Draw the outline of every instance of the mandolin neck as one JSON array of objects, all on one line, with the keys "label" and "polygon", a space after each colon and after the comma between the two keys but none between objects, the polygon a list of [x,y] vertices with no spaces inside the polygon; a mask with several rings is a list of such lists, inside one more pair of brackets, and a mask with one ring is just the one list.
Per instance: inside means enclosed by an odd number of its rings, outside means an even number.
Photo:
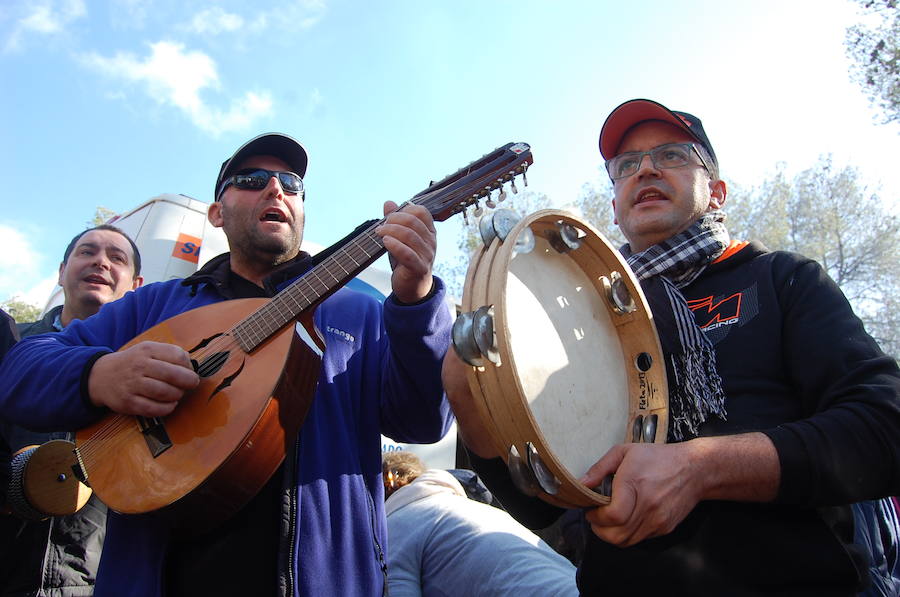
[{"label": "mandolin neck", "polygon": [[381,238],[373,232],[385,220],[381,220],[364,230],[320,263],[280,292],[267,303],[235,326],[230,332],[245,352],[249,352],[302,313],[317,305],[347,283],[386,252]]}]

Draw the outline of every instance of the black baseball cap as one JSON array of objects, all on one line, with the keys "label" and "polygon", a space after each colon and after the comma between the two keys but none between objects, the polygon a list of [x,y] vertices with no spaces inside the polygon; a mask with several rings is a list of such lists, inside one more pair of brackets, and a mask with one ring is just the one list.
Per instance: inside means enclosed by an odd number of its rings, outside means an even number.
[{"label": "black baseball cap", "polygon": [[699,118],[688,113],[670,110],[658,102],[646,99],[634,99],[623,103],[613,110],[607,118],[601,130],[599,141],[601,155],[607,160],[615,156],[623,138],[630,129],[639,123],[650,120],[657,120],[670,123],[684,130],[702,145],[708,152],[714,163],[719,166],[715,153]]},{"label": "black baseball cap", "polygon": [[298,141],[287,135],[279,133],[266,133],[253,138],[240,147],[232,156],[223,162],[215,186],[214,200],[218,200],[222,182],[227,178],[232,175],[236,168],[248,157],[259,155],[270,155],[282,160],[290,167],[291,171],[303,178],[307,169],[308,157],[306,150]]}]

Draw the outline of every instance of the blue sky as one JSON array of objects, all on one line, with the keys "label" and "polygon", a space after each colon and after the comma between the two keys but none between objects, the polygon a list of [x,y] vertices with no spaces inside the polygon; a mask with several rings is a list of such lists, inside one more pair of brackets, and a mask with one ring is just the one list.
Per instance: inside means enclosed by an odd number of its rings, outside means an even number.
[{"label": "blue sky", "polygon": [[[820,154],[833,153],[837,165],[852,164],[894,210],[899,205],[898,125],[882,125],[849,75],[843,44],[845,27],[859,19],[855,4],[841,0],[794,1],[646,2],[490,0],[353,2],[346,0],[243,2],[224,0],[3,0],[0,4],[0,153],[7,183],[0,190],[0,230],[6,250],[0,258],[0,300],[16,294],[42,302],[67,240],[102,206],[121,213],[160,193],[175,192],[209,202],[218,165],[245,140],[263,131],[281,131],[301,139],[310,154],[306,238],[323,245],[338,239],[362,220],[380,216],[383,200],[403,201],[429,184],[509,140],[531,143],[536,161],[529,173],[530,186],[560,205],[574,201],[585,183],[603,184],[596,141],[605,114],[627,98],[649,97],[701,117],[717,151],[725,179],[751,186],[783,160],[791,173],[812,165]],[[459,222],[439,223],[439,261],[454,260]]]}]

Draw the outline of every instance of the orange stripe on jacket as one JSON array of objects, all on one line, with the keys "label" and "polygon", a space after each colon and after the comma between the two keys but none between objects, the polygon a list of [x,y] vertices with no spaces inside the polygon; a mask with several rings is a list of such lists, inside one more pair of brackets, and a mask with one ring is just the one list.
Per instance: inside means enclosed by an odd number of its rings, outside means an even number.
[{"label": "orange stripe on jacket", "polygon": [[723,253],[711,263],[717,263],[726,259],[737,253],[749,244],[749,241],[741,241],[731,240],[730,244]]}]

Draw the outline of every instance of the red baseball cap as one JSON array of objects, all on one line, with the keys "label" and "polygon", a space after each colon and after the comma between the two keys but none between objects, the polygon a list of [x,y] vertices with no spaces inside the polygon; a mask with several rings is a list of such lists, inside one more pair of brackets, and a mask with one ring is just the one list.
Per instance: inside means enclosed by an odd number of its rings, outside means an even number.
[{"label": "red baseball cap", "polygon": [[684,130],[702,145],[708,152],[714,163],[718,166],[716,155],[699,118],[687,113],[670,110],[658,102],[646,99],[634,99],[623,103],[613,110],[607,118],[601,130],[599,141],[600,154],[607,160],[615,156],[623,138],[630,129],[639,123],[650,120],[657,120],[670,123]]}]

